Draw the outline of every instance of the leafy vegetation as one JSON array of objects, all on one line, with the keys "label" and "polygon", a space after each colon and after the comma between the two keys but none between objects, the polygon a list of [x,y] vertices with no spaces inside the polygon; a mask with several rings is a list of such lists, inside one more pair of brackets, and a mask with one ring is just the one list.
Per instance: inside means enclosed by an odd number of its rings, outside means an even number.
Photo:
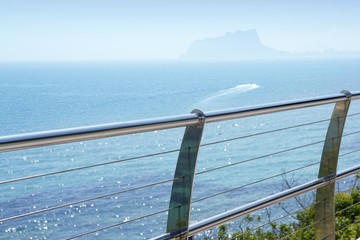
[{"label": "leafy vegetation", "polygon": [[[279,223],[268,220],[267,226],[253,227],[257,224],[261,223],[264,220],[259,216],[255,217],[251,215],[246,216],[243,220],[246,226],[246,227],[241,228],[241,231],[231,234],[229,232],[229,228],[225,225],[221,225],[218,230],[217,237],[218,240],[279,240],[277,239],[292,240],[298,239],[307,240],[315,239],[315,220],[315,204],[313,204],[308,208],[304,209],[296,213],[295,220],[288,223]],[[360,192],[358,186],[354,186],[349,192],[338,192],[335,197],[336,227],[336,239],[343,240],[358,239],[360,236]]]}]

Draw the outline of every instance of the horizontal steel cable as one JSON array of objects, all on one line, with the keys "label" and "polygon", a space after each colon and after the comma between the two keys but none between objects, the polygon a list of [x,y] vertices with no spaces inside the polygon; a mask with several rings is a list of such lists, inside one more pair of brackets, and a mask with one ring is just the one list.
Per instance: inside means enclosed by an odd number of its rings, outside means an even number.
[{"label": "horizontal steel cable", "polygon": [[343,137],[345,137],[356,134],[360,133],[360,131],[356,131],[356,132],[349,133],[347,134],[343,134]]},{"label": "horizontal steel cable", "polygon": [[325,217],[324,218],[310,224],[302,228],[298,229],[295,231],[285,236],[278,240],[283,240],[297,233],[307,229],[320,222],[334,215],[332,214],[330,215],[329,215]]},{"label": "horizontal steel cable", "polygon": [[[263,135],[280,131],[288,130],[289,129],[301,127],[314,124],[330,121],[332,119],[325,119],[317,121],[311,122],[310,122],[302,124],[281,128],[271,130],[253,134],[251,134],[243,136],[231,138],[213,142],[207,143],[200,145],[201,147],[206,146],[222,143],[226,142],[233,141],[241,139]],[[341,118],[340,116],[339,118]]]},{"label": "horizontal steel cable", "polygon": [[[139,159],[150,157],[166,154],[177,152],[178,152],[183,149],[174,149],[172,150],[145,155],[124,159],[120,159],[113,161],[102,163],[90,165],[63,170],[52,172],[23,177],[1,181],[0,180],[0,185],[3,184],[11,183],[21,181],[49,176],[76,171],[92,168],[102,166],[118,163],[134,160]],[[232,141],[244,138],[260,135],[275,132],[293,128],[304,126],[308,125],[322,122],[329,121],[329,119],[325,119],[327,120],[321,120],[304,124],[292,126],[285,128],[277,129],[265,132],[234,138],[200,145],[201,147],[204,146],[221,143],[223,142]],[[347,134],[349,135],[356,134],[354,133],[350,133],[352,134]],[[226,166],[230,166],[232,165],[228,165]],[[211,171],[213,170],[208,170]]]},{"label": "horizontal steel cable", "polygon": [[238,190],[242,188],[262,182],[273,178],[281,176],[288,173],[296,171],[312,166],[319,164],[319,162],[315,162],[317,163],[314,163],[304,166],[290,170],[289,171],[274,175],[271,176],[266,178],[255,181],[251,183],[247,184],[234,188],[230,189],[220,192],[204,197],[193,201],[191,202],[194,203],[199,202],[213,197],[217,196],[233,191]]},{"label": "horizontal steel cable", "polygon": [[[80,167],[69,169],[46,173],[23,177],[1,181],[0,180],[0,185],[3,184],[10,183],[32,179],[37,178],[49,176],[59,174],[71,172],[86,169],[118,163],[149,157],[156,156],[164,154],[172,153],[180,151],[182,149],[173,149],[175,150],[171,150],[163,152],[150,154],[141,156],[124,159],[119,159],[114,161],[102,163],[91,165]],[[322,120],[314,122],[307,123],[299,125],[292,126],[285,128],[277,129],[265,132],[244,136],[239,137],[211,143],[200,145],[201,147],[204,146],[220,143],[227,141],[231,141],[243,138],[246,138],[259,135],[270,133],[283,130],[299,127],[322,122],[329,121],[329,119],[325,119],[327,120]]]},{"label": "horizontal steel cable", "polygon": [[346,229],[346,228],[350,228],[349,227],[360,222],[360,219],[357,220],[350,224],[345,227],[342,228],[336,231],[336,233],[340,232]]},{"label": "horizontal steel cable", "polygon": [[350,117],[358,115],[360,115],[360,113],[352,113],[354,114],[349,114],[346,116]]},{"label": "horizontal steel cable", "polygon": [[[320,201],[323,201],[327,199],[327,198],[323,199]],[[246,212],[250,213],[252,212],[248,211]],[[211,225],[214,226],[216,225]],[[309,192],[308,190],[307,192]],[[259,210],[258,208],[257,210]],[[311,189],[311,191],[312,191],[312,190]],[[305,191],[305,193],[306,193],[306,192]],[[295,198],[296,198],[296,197],[295,196]],[[304,207],[304,209],[305,209],[305,208]],[[192,236],[193,236],[193,235],[192,234]]]},{"label": "horizontal steel cable", "polygon": [[346,153],[340,154],[339,157],[340,157],[352,154],[360,151],[360,149],[357,149]]},{"label": "horizontal steel cable", "polygon": [[3,184],[11,183],[21,181],[37,178],[54,175],[58,174],[71,172],[96,167],[103,166],[111,164],[120,163],[129,161],[139,159],[156,156],[172,153],[180,151],[179,149],[175,149],[177,150],[172,150],[161,152],[145,155],[123,159],[119,159],[114,161],[96,164],[79,167],[74,168],[70,169],[51,172],[35,175],[17,178],[8,180],[0,181],[0,185]]},{"label": "horizontal steel cable", "polygon": [[[250,229],[252,231],[256,230],[260,228],[263,228],[265,226],[278,221],[289,216],[293,217],[292,216],[292,215],[301,211],[303,211],[311,207],[312,206],[309,206],[305,208],[303,207],[302,207],[298,209],[297,210],[287,214],[287,215],[279,217],[280,218],[275,219],[264,224],[260,226]],[[311,204],[311,205],[316,204],[331,198],[332,197],[327,197],[329,198],[325,198],[321,200]]]},{"label": "horizontal steel cable", "polygon": [[[170,179],[158,182],[145,185],[130,189],[128,189],[121,191],[111,193],[91,198],[78,201],[60,205],[54,206],[49,208],[43,209],[37,211],[19,215],[8,218],[2,219],[0,219],[0,222],[3,222],[33,215],[65,207],[81,203],[99,199],[116,195],[149,187],[169,182],[170,182],[177,179]],[[248,186],[257,183],[285,174],[291,172],[315,165],[319,163],[315,163],[306,166],[295,169],[292,170],[284,173],[272,176],[246,185],[233,189],[231,189],[225,192],[224,193],[228,192]],[[217,169],[213,169],[198,173],[196,174],[200,174],[218,169],[220,168],[215,168]],[[121,161],[131,160],[134,158],[128,158],[130,159],[125,159]],[[156,155],[162,154],[162,153],[165,154],[165,151],[161,153],[156,153]],[[201,201],[206,199],[201,199],[193,202],[197,202],[201,200]],[[278,153],[271,153],[273,154],[268,154],[270,155],[274,155]],[[234,165],[239,164],[238,162],[231,165]],[[230,164],[223,167],[226,167],[231,166]],[[147,156],[143,156],[141,157],[146,157],[150,155],[145,155]],[[180,150],[175,150],[175,151],[179,151]],[[168,151],[167,153],[171,152],[169,151]],[[217,194],[215,195],[219,195],[221,194]],[[241,162],[242,163],[245,161]]]},{"label": "horizontal steel cable", "polygon": [[196,173],[196,175],[198,175],[225,168],[240,164],[249,162],[263,158],[264,158],[279,154],[292,151],[310,146],[325,142],[325,140],[321,140],[321,141],[314,142],[307,144],[298,146],[275,152],[252,158],[245,160],[237,162],[230,164],[225,165],[207,170],[201,171]]},{"label": "horizontal steel cable", "polygon": [[[82,203],[99,199],[116,195],[141,189],[153,186],[170,182],[180,178],[173,178],[175,179],[170,179],[145,185],[134,188],[124,190],[107,194],[98,196],[91,198],[85,199],[78,201],[60,205],[55,206],[43,209],[33,212],[23,214],[14,216],[8,218],[0,219],[0,222],[3,222],[16,219],[25,217],[37,214],[54,210],[65,207]],[[308,167],[314,165],[318,164],[319,163],[315,163],[303,167],[291,170],[287,172],[269,177],[265,179],[260,180],[250,184],[236,188],[237,189],[251,185],[257,183],[288,173]],[[200,200],[198,200],[193,202],[193,203],[198,201]],[[235,190],[234,188],[230,191]]]},{"label": "horizontal steel cable", "polygon": [[280,217],[266,223],[259,226],[255,227],[251,229],[248,230],[252,231],[256,231],[256,230],[264,227],[265,226],[278,221],[285,218],[291,216],[292,218],[292,215],[297,213],[305,209],[301,208],[297,210],[292,212]]},{"label": "horizontal steel cable", "polygon": [[150,187],[166,183],[171,182],[177,179],[181,179],[180,178],[179,176],[178,178],[170,179],[157,182],[133,188],[107,194],[94,197],[77,201],[69,203],[54,206],[42,209],[36,211],[18,215],[2,219],[0,219],[0,222],[3,222],[17,219],[46,212],[62,208],[69,206],[78,204],[90,201],[97,200],[103,198],[121,194],[133,191]]},{"label": "horizontal steel cable", "polygon": [[[357,203],[352,205],[341,210],[322,219],[311,224],[310,224],[304,228],[300,229],[299,229],[283,238],[280,239],[284,239],[295,234],[296,233],[304,230],[316,224],[317,223],[321,222],[321,221],[326,219],[332,216],[332,215],[336,215],[355,206],[360,204],[360,202]],[[359,220],[339,230],[334,231],[337,232],[341,231],[358,222],[360,222],[360,218]],[[324,237],[323,239],[325,239],[332,235],[334,235],[334,233],[333,233],[329,235]],[[323,199],[320,201],[319,202],[323,201],[327,199],[328,199],[332,198],[330,197]],[[348,189],[349,190],[353,188]],[[315,202],[314,204],[316,204]]]},{"label": "horizontal steel cable", "polygon": [[353,204],[352,205],[345,208],[341,210],[340,210],[334,214],[336,215],[351,208],[360,204],[360,202]]},{"label": "horizontal steel cable", "polygon": [[[200,145],[201,147],[206,146],[222,143],[236,140],[243,139],[256,136],[263,135],[280,131],[282,131],[295,128],[311,125],[328,121],[332,120],[330,119],[325,119],[317,121],[311,122],[310,122],[302,124],[281,128],[271,130],[253,134],[251,134],[243,136],[231,138],[213,142],[207,143]],[[354,113],[356,114],[351,114],[347,115],[347,117],[351,117],[357,115],[359,115],[360,113]],[[340,116],[342,117],[337,117],[339,118],[343,118],[346,116]]]},{"label": "horizontal steel cable", "polygon": [[[201,171],[196,173],[196,175],[198,175],[209,172],[225,168],[240,164],[249,162],[263,158],[268,157],[286,152],[287,152],[310,146],[313,145],[325,142],[325,140],[321,140],[321,141],[314,142],[312,143],[299,146],[292,148],[287,149],[280,151],[268,154],[257,157],[251,158],[243,161],[237,162],[230,164],[225,165],[207,170]],[[344,137],[355,134],[360,133],[360,131],[356,131],[358,132],[355,132],[343,135],[342,137]],[[343,155],[338,155],[341,156],[345,156]]]},{"label": "horizontal steel cable", "polygon": [[326,236],[319,240],[325,240],[329,237],[335,235],[333,234],[337,234],[336,233],[336,230],[335,233],[333,233],[330,234]]},{"label": "horizontal steel cable", "polygon": [[145,215],[123,222],[110,225],[100,228],[90,231],[80,234],[65,238],[67,240],[75,239],[81,237],[87,236],[87,235],[95,233],[101,231],[116,227],[126,224],[143,219],[145,218],[154,216],[159,214],[164,213],[168,211],[182,206],[180,205],[178,206],[177,206],[159,211]]},{"label": "horizontal steel cable", "polygon": [[[0,219],[0,222],[3,222],[16,219],[25,217],[37,214],[54,210],[72,205],[74,205],[82,203],[99,199],[116,195],[141,189],[170,182],[174,180],[179,179],[179,176],[178,178],[170,179],[145,185],[134,188],[124,190],[107,194],[98,196],[91,198],[81,200],[74,202],[69,203],[55,206],[33,212],[23,214],[14,216],[8,218]],[[279,175],[272,176],[268,178],[249,184],[250,185],[263,181],[273,178],[282,174],[277,174]],[[281,173],[284,174],[301,169],[301,168],[297,168],[299,169],[294,169],[285,173]],[[317,164],[319,163],[315,163],[304,167],[301,167],[304,168]],[[244,187],[246,186],[241,186]]]}]

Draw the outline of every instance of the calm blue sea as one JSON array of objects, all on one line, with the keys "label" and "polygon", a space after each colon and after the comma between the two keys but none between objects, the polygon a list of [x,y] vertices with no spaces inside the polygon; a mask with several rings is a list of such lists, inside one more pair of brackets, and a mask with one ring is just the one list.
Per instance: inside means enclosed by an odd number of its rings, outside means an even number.
[{"label": "calm blue sea", "polygon": [[[31,132],[190,113],[195,108],[205,111],[252,105],[338,93],[342,90],[360,91],[360,58],[320,59],[236,62],[192,62],[170,61],[142,62],[102,62],[0,63],[0,93],[1,99],[0,136]],[[170,180],[173,176],[178,152],[154,156],[71,172],[0,185],[0,219],[74,202],[72,206],[60,207],[47,212],[0,223],[0,239],[62,239],[109,226],[116,226],[79,238],[84,239],[147,239],[164,233],[166,229],[166,209],[169,204],[171,181],[132,191],[125,190],[156,182]],[[195,183],[191,219],[194,222],[281,190],[283,179],[280,173],[289,172],[286,176],[296,184],[316,177],[322,149],[322,143],[314,144],[324,139],[333,104],[318,107],[216,123],[206,125],[199,158]],[[184,128],[161,131],[12,152],[0,153],[0,181],[124,159],[179,149]],[[360,101],[353,101],[344,134],[359,131]],[[344,137],[341,152],[345,154],[360,148],[360,133]],[[313,123],[308,125],[249,138],[241,138],[216,144],[220,140],[224,140],[296,125],[304,123]],[[359,161],[358,154],[348,154],[340,158],[339,169],[344,169]],[[103,194],[119,192],[111,196],[76,204],[80,199],[91,199]],[[230,166],[214,171],[207,170],[226,165]],[[298,149],[277,154],[283,150],[298,147]],[[139,216],[156,214],[152,216],[137,220]],[[315,143],[307,147],[299,147],[309,143]],[[265,178],[269,180],[251,184]]]}]

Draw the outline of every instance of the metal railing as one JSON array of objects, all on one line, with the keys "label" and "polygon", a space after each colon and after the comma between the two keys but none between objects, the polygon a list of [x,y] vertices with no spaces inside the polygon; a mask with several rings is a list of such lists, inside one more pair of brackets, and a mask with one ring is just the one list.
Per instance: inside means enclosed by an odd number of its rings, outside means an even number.
[{"label": "metal railing", "polygon": [[[83,127],[16,135],[0,137],[0,152],[7,152],[31,148],[97,139],[173,128],[186,127],[180,149],[176,149],[159,153],[135,157],[134,159],[162,154],[179,152],[174,178],[116,192],[108,193],[102,195],[73,202],[66,203],[26,213],[0,219],[0,223],[49,211],[93,200],[117,195],[123,193],[164,183],[172,183],[171,197],[168,209],[145,215],[137,219],[145,218],[160,213],[168,212],[166,233],[153,239],[178,239],[189,238],[208,229],[261,209],[316,189],[316,202],[322,202],[316,205],[316,239],[335,239],[335,218],[334,209],[335,181],[360,171],[360,164],[337,173],[339,152],[345,121],[351,100],[360,99],[360,92],[352,92],[344,91],[339,94],[255,106],[205,112],[194,110],[189,114],[167,117]],[[325,140],[316,143],[324,143],[318,179],[306,183],[238,207],[198,222],[190,225],[191,204],[194,203],[192,196],[195,172],[199,149],[205,124],[209,123],[248,117],[323,105],[335,103]],[[63,170],[44,173],[0,181],[0,185],[69,172],[132,160],[134,158],[129,158]],[[125,223],[116,223],[111,225],[69,237],[68,239],[78,238],[89,234],[119,226]]]}]

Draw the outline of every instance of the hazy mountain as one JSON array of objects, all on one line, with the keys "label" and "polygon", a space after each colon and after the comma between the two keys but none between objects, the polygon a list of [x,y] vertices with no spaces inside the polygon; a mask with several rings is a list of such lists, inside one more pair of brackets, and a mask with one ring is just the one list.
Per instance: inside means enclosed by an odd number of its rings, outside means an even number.
[{"label": "hazy mountain", "polygon": [[192,43],[187,50],[186,54],[182,55],[181,58],[190,59],[230,59],[238,59],[261,58],[273,58],[290,56],[293,54],[286,52],[280,51],[266,46],[262,44],[259,38],[256,30],[248,30],[246,31],[238,31],[231,33],[227,33],[223,36],[211,38],[207,38],[203,40],[197,40]]}]

